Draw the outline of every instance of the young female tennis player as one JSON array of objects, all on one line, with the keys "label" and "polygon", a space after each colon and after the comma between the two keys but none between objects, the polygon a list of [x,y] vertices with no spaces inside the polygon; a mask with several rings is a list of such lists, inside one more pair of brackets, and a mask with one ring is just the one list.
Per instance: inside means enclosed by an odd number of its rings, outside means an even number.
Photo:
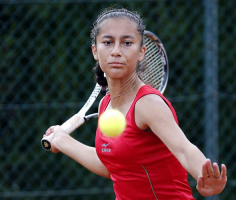
[{"label": "young female tennis player", "polygon": [[[96,147],[90,147],[85,145],[74,139],[64,132],[60,126],[52,126],[47,130],[45,136],[54,132],[51,151],[55,153],[59,151],[67,155],[91,171],[101,176],[109,178],[114,182],[114,189],[117,200],[186,200],[193,200],[192,192],[187,180],[188,172],[196,179],[197,189],[201,195],[206,196],[218,194],[224,189],[227,181],[226,170],[226,166],[222,164],[220,170],[217,163],[212,164],[210,160],[205,158],[201,151],[187,139],[181,129],[179,128],[176,114],[173,108],[166,98],[157,91],[148,85],[146,85],[139,79],[137,71],[138,64],[144,57],[146,48],[143,44],[143,33],[145,28],[139,15],[124,9],[114,9],[103,12],[98,18],[95,23],[91,34],[93,39],[92,48],[93,55],[97,63],[95,70],[97,82],[104,86],[108,85],[110,93],[101,100],[99,108],[99,115],[108,109],[115,108],[121,111],[126,117],[127,123],[127,127],[123,134],[116,138],[110,138],[103,136],[98,128],[96,134]],[[105,79],[103,72],[107,75]]]}]

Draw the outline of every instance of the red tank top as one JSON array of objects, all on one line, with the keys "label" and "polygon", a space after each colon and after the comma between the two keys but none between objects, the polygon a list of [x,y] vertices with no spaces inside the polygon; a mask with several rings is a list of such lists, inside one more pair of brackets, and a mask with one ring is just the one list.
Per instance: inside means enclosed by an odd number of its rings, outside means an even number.
[{"label": "red tank top", "polygon": [[[97,127],[96,136],[96,148],[97,154],[110,173],[111,180],[114,182],[114,191],[116,195],[116,200],[194,200],[191,189],[187,180],[188,173],[181,165],[172,153],[168,149],[165,145],[154,133],[140,130],[135,123],[134,111],[136,102],[145,95],[152,94],[159,95],[168,105],[177,123],[178,123],[176,114],[171,104],[161,93],[146,84],[140,88],[126,116],[127,126],[124,132],[121,136],[114,138],[110,138],[103,135]],[[105,111],[110,101],[110,96],[108,93],[104,98],[101,104],[99,116]]]}]

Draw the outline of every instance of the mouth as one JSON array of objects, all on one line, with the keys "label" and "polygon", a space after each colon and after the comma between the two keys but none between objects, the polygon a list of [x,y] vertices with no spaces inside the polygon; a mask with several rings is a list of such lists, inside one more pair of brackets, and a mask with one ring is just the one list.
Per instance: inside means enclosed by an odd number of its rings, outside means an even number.
[{"label": "mouth", "polygon": [[118,62],[112,62],[108,63],[110,66],[115,67],[123,67],[124,65],[124,63]]}]

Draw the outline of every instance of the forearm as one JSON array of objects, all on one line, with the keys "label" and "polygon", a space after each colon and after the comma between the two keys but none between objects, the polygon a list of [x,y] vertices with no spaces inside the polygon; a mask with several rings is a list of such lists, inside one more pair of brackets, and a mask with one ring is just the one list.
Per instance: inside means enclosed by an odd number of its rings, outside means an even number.
[{"label": "forearm", "polygon": [[86,168],[96,174],[110,179],[110,175],[107,169],[97,156],[96,149],[93,147],[88,146],[81,143],[70,136],[65,134],[60,135],[60,136],[53,139],[53,146],[61,152],[63,153],[74,160],[79,163]]},{"label": "forearm", "polygon": [[196,181],[198,178],[198,177],[202,175],[202,164],[206,162],[206,158],[203,154],[195,145],[191,144],[179,154],[178,159],[182,165]]}]

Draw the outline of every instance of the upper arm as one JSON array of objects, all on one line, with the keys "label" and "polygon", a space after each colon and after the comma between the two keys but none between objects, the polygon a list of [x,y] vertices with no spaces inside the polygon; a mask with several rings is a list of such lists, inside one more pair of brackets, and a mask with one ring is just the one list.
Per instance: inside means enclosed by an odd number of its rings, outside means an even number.
[{"label": "upper arm", "polygon": [[170,109],[163,99],[157,95],[153,94],[145,96],[139,100],[136,104],[135,111],[135,119],[137,126],[142,129],[149,128],[158,136],[171,152],[177,157],[179,153],[181,153],[185,150],[192,145],[186,137],[182,130],[181,130],[176,122],[172,113]]}]

